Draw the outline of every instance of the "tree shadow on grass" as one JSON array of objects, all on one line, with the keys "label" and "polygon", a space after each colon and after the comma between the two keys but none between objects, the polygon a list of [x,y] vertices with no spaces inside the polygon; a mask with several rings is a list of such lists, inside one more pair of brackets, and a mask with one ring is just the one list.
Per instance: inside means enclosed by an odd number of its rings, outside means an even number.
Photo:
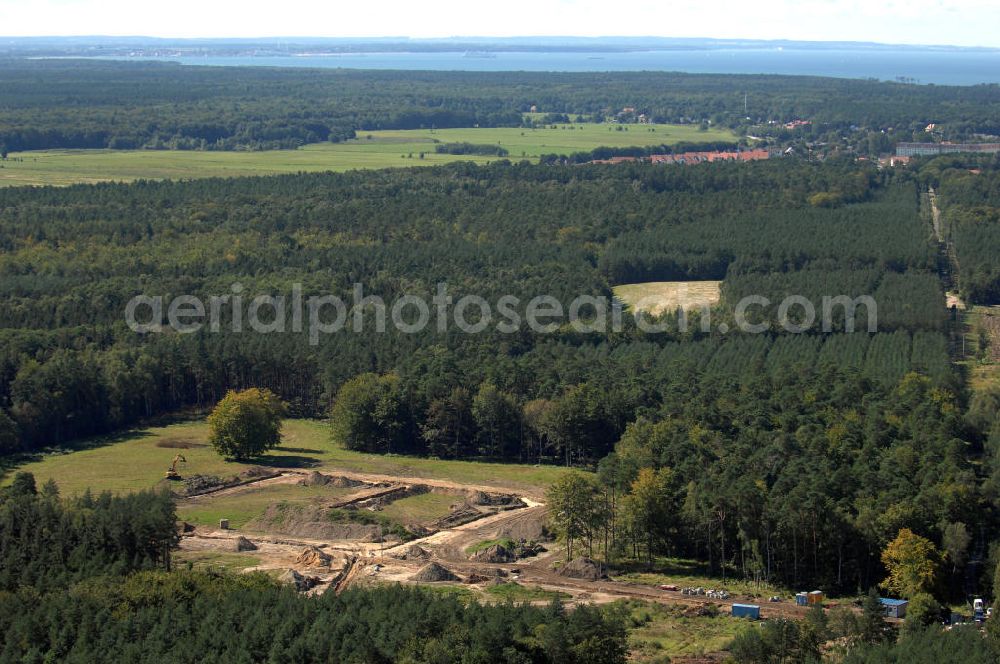
[{"label": "tree shadow on grass", "polygon": [[23,466],[41,461],[47,456],[69,454],[80,451],[99,448],[123,442],[136,441],[152,436],[146,428],[130,428],[110,434],[106,434],[64,443],[64,444],[16,454],[0,458],[0,481]]},{"label": "tree shadow on grass", "polygon": [[322,454],[323,451],[321,450],[309,448],[289,447],[285,446],[279,446],[274,448],[274,449],[279,451],[292,453],[303,454]]},{"label": "tree shadow on grass", "polygon": [[615,568],[621,572],[628,573],[643,573],[650,572],[668,575],[711,578],[713,570],[709,569],[707,563],[689,559],[667,558],[658,556],[654,558],[653,567],[649,567],[645,559],[627,559],[615,561]]},{"label": "tree shadow on grass", "polygon": [[293,454],[267,454],[246,462],[251,464],[279,468],[311,468],[320,465],[319,460],[308,456]]}]

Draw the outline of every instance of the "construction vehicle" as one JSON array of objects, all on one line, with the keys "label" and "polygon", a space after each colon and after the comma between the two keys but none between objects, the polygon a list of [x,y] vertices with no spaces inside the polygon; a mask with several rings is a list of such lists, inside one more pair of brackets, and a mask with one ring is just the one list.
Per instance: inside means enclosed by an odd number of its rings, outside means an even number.
[{"label": "construction vehicle", "polygon": [[169,480],[180,480],[181,476],[177,471],[177,465],[179,462],[186,463],[186,459],[181,454],[177,454],[165,474],[165,478]]},{"label": "construction vehicle", "polygon": [[973,602],[973,618],[976,623],[982,623],[986,617],[984,603],[981,598],[975,598]]}]

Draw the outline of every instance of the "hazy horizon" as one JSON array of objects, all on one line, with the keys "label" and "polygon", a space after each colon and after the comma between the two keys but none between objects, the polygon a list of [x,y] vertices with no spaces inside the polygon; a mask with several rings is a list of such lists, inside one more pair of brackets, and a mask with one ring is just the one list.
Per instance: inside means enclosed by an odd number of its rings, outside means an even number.
[{"label": "hazy horizon", "polygon": [[145,34],[52,34],[8,35],[0,34],[0,39],[12,42],[38,40],[64,40],[68,42],[86,43],[90,40],[103,40],[114,42],[198,44],[224,43],[241,44],[282,43],[299,45],[320,44],[375,44],[379,43],[394,44],[413,42],[417,44],[466,44],[475,43],[530,47],[547,46],[644,46],[666,46],[671,44],[710,47],[765,46],[770,45],[809,46],[984,50],[1000,50],[1000,46],[982,46],[945,43],[894,42],[834,39],[804,39],[734,37],[728,38],[705,36],[682,37],[663,35],[602,35],[592,36],[568,34],[536,35],[482,35],[474,34],[427,37],[408,35],[388,35],[328,36],[304,34],[267,34],[243,36],[204,36],[192,37],[169,35],[162,36]]},{"label": "hazy horizon", "polygon": [[[639,38],[821,42],[858,42],[884,45],[1000,48],[1000,6],[986,0],[957,0],[946,4],[937,0],[889,1],[875,4],[860,0],[772,0],[765,5],[723,0],[710,5],[670,6],[648,0],[639,0],[621,9],[593,0],[512,0],[492,12],[470,12],[468,4],[454,0],[442,0],[418,5],[400,0],[385,0],[374,18],[369,6],[316,4],[307,0],[287,0],[279,6],[262,0],[202,2],[179,0],[155,13],[155,28],[150,25],[150,8],[121,0],[32,0],[0,0],[0,20],[6,39],[25,37],[196,39],[384,39],[371,34],[380,33],[397,39],[596,38],[612,39]],[[302,35],[303,21],[313,27],[314,36]]]}]

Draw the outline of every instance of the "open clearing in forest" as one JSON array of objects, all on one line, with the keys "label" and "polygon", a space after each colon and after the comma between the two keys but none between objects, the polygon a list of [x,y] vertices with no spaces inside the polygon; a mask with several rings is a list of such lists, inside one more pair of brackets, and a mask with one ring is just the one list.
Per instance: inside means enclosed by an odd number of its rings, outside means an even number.
[{"label": "open clearing in forest", "polygon": [[[163,480],[163,472],[178,452],[188,460],[177,468],[184,479],[195,475],[243,478],[244,483],[178,500],[178,517],[188,523],[173,559],[178,565],[239,571],[260,571],[286,580],[293,571],[314,593],[360,586],[419,583],[444,593],[486,602],[507,601],[545,603],[558,596],[570,604],[627,601],[632,620],[631,645],[636,662],[719,651],[745,622],[728,616],[731,601],[760,601],[758,593],[774,591],[711,578],[692,561],[656,560],[660,574],[648,574],[627,564],[610,578],[593,581],[565,576],[558,571],[565,552],[547,537],[544,489],[568,470],[562,468],[373,455],[343,450],[332,444],[326,422],[298,419],[285,421],[282,445],[252,464],[224,462],[207,444],[207,426],[200,420],[144,429],[92,441],[76,451],[46,455],[18,467],[33,472],[40,483],[53,478],[66,495],[87,489],[125,491],[165,485],[180,493],[184,484]],[[473,557],[485,542],[520,542],[541,542],[537,555],[514,560]],[[727,601],[657,589],[660,582],[730,589],[736,595]],[[805,609],[794,605],[788,591],[778,593],[786,597],[781,604],[762,603],[764,617],[803,617]],[[431,561],[445,568],[455,580],[430,583],[413,579]],[[229,519],[229,529],[219,529],[219,519]]]},{"label": "open clearing in forest", "polygon": [[[987,306],[977,305],[968,310],[964,315],[965,331],[964,345],[965,351],[965,363],[969,371],[970,387],[976,392],[1000,386],[1000,305]],[[985,340],[986,348],[980,347]]]},{"label": "open clearing in forest", "polygon": [[2,480],[9,483],[16,469],[33,472],[40,484],[53,478],[65,494],[75,494],[85,490],[121,492],[152,488],[160,483],[175,454],[181,453],[188,462],[177,466],[182,477],[197,475],[229,477],[254,468],[336,471],[341,470],[400,478],[422,478],[516,490],[540,497],[548,485],[567,471],[562,467],[447,460],[406,456],[369,454],[342,449],[332,442],[327,422],[318,420],[292,419],[284,421],[282,445],[252,463],[225,462],[207,443],[208,429],[203,420],[146,428],[86,441],[75,451],[58,451],[41,455],[8,471]]},{"label": "open clearing in forest", "polygon": [[682,282],[648,282],[615,286],[613,290],[614,296],[620,300],[629,310],[637,312],[642,311],[654,316],[680,308],[690,310],[715,305],[720,301],[722,281],[684,281]]},{"label": "open clearing in forest", "polygon": [[421,130],[394,130],[359,132],[358,138],[340,143],[309,144],[295,150],[243,151],[137,150],[51,150],[11,153],[10,158],[0,163],[0,186],[39,185],[59,185],[143,179],[181,179],[281,174],[286,173],[425,166],[461,161],[484,163],[497,160],[497,156],[439,154],[434,151],[437,144],[462,142],[503,147],[509,151],[508,159],[536,161],[541,154],[568,154],[603,147],[624,147],[699,142],[737,141],[737,137],[727,130],[715,129],[700,132],[695,125],[627,125],[582,123],[540,128],[484,128]]},{"label": "open clearing in forest", "polygon": [[741,619],[735,619],[723,612],[713,615],[698,615],[698,610],[690,607],[664,605],[648,602],[627,602],[632,623],[639,625],[631,631],[629,640],[633,662],[654,662],[663,661],[663,656],[674,657],[699,656],[723,650],[746,624]]}]

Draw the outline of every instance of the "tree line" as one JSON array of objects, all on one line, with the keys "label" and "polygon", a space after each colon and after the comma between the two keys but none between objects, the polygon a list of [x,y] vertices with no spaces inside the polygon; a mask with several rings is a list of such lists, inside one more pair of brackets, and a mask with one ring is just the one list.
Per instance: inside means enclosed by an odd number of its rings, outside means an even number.
[{"label": "tree line", "polygon": [[[244,67],[185,67],[173,63],[8,59],[0,61],[4,115],[0,125],[0,146],[9,151],[57,148],[244,149],[293,148],[306,143],[352,138],[358,130],[522,125],[522,115],[534,106],[556,118],[581,117],[600,120],[634,108],[625,120],[642,113],[655,122],[712,123],[773,135],[782,142],[804,137],[819,140],[829,132],[859,133],[858,142],[885,152],[894,140],[920,138],[928,121],[937,123],[948,139],[1000,132],[997,86],[922,86],[898,83],[827,78],[760,75],[720,75],[643,72],[416,72]],[[805,118],[813,123],[797,130],[783,129],[786,122]]]}]

